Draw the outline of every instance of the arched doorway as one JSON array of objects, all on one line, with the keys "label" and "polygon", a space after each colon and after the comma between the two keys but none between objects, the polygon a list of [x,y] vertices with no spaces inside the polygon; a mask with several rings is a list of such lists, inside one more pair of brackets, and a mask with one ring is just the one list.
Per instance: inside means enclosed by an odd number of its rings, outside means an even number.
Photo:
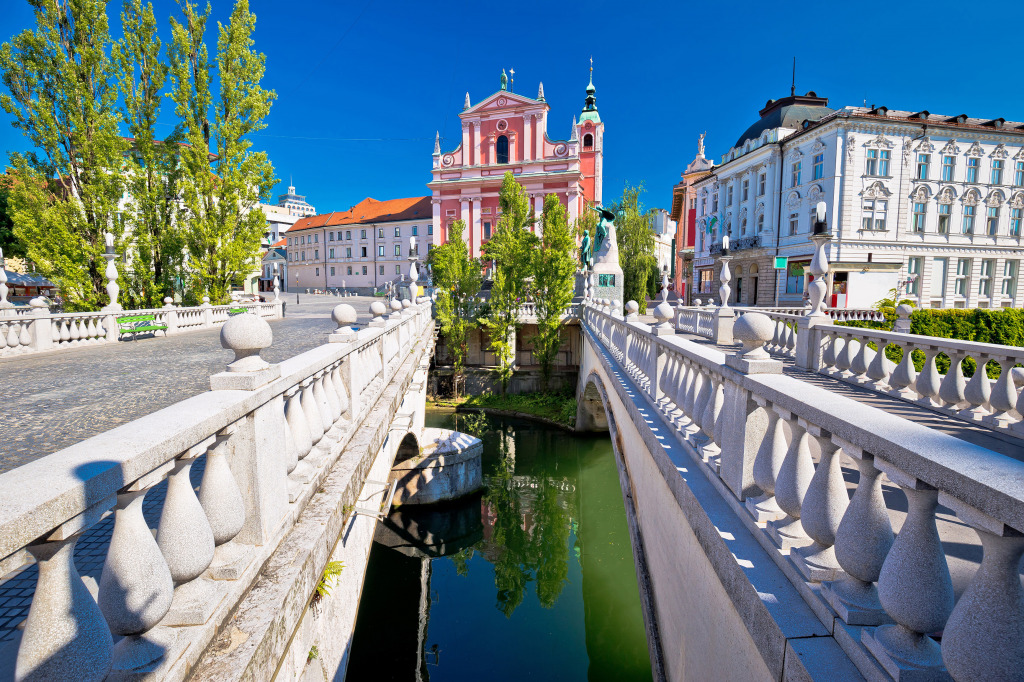
[{"label": "arched doorway", "polygon": [[750,266],[749,271],[751,276],[750,297],[750,301],[751,305],[758,305],[758,293],[759,271],[758,265],[755,263]]}]

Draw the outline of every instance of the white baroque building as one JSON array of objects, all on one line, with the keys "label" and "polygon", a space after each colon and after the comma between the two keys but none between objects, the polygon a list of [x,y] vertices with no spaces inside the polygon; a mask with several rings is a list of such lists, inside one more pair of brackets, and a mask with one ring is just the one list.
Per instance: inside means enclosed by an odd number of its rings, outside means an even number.
[{"label": "white baroque building", "polygon": [[[745,304],[797,304],[804,297],[813,245],[809,238],[815,204],[824,200],[833,237],[828,254],[831,263],[829,304],[839,307],[868,307],[894,288],[923,307],[1020,307],[1024,301],[1020,275],[1024,213],[1024,123],[868,107],[828,108],[828,101],[812,92],[769,101],[756,122],[748,128],[707,177],[695,182],[697,229],[694,267],[695,297],[718,295],[722,236],[730,235],[733,301]],[[789,257],[787,270],[773,270],[775,256]]]}]

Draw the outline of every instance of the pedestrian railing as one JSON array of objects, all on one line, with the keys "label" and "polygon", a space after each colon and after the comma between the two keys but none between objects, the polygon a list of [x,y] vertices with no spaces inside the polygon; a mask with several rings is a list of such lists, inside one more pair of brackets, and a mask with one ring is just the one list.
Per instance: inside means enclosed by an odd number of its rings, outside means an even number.
[{"label": "pedestrian railing", "polygon": [[812,335],[812,347],[818,350],[817,366],[811,368],[834,378],[917,403],[950,415],[1023,437],[1024,385],[1024,348],[825,324],[805,330]]},{"label": "pedestrian railing", "polygon": [[[685,443],[756,537],[829,630],[849,634],[835,639],[869,679],[883,671],[896,678],[975,680],[1015,679],[1024,664],[1024,595],[1019,574],[1024,547],[1024,463],[783,374],[781,362],[770,359],[763,346],[775,337],[772,321],[749,311],[737,321],[733,333],[745,348],[731,354],[675,336],[669,323],[654,328],[588,304],[583,311],[584,327],[646,397],[635,396],[653,406],[672,433]],[[961,523],[976,530],[983,550],[981,565],[957,601],[946,558],[962,554],[961,544],[942,545],[935,522],[939,503],[954,511]],[[900,488],[908,509],[901,532],[895,537],[881,488],[884,477]],[[1021,357],[950,346],[945,347],[961,359],[969,351],[1004,364]],[[917,337],[896,338],[873,336],[879,342],[918,344],[930,358],[939,351]],[[860,473],[851,499],[841,468],[843,458],[853,463]],[[848,342],[864,331],[835,327],[827,332]]]},{"label": "pedestrian railing", "polygon": [[219,327],[229,318],[229,311],[242,308],[261,317],[270,319],[283,317],[283,300],[211,306],[207,298],[201,306],[177,307],[168,301],[163,308],[134,310],[69,313],[50,313],[42,300],[38,299],[38,303],[27,309],[0,309],[0,357],[106,343],[114,343],[121,339],[117,319],[126,316],[153,315],[156,323],[167,327],[160,335],[172,335],[186,331]]},{"label": "pedestrian railing", "polygon": [[[213,389],[0,475],[0,576],[10,577],[34,559],[38,579],[22,631],[6,631],[19,636],[14,679],[91,681],[145,676],[149,679],[183,679],[236,605],[254,583],[263,565],[313,495],[354,432],[404,362],[416,364],[433,337],[429,301],[400,305],[386,321],[380,311],[365,330],[339,328],[328,343],[273,366],[258,356],[272,342],[269,325],[249,314],[232,317],[220,335],[236,356],[226,371],[210,377]],[[91,592],[80,577],[73,557],[76,541],[113,515],[113,521],[99,585]],[[166,481],[166,496],[153,534],[142,512],[147,495]],[[197,495],[189,472],[201,458],[203,471]],[[83,322],[67,322],[69,334]],[[98,323],[88,318],[86,332]]]}]

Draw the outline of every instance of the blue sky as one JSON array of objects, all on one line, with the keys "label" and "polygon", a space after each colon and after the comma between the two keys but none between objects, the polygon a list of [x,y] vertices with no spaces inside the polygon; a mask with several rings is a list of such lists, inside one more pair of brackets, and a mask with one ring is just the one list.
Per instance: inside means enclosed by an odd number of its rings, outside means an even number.
[{"label": "blue sky", "polygon": [[[1024,18],[1024,3],[1003,3],[997,16],[971,16],[982,9],[959,2],[823,4],[787,10],[764,2],[542,2],[492,3],[355,0],[348,2],[250,0],[257,19],[256,44],[267,56],[266,86],[279,94],[265,129],[253,145],[268,152],[280,181],[273,194],[283,192],[289,178],[319,211],[343,210],[367,196],[383,199],[427,194],[435,129],[453,149],[460,135],[458,115],[467,89],[474,103],[498,89],[501,68],[515,68],[515,90],[534,97],[540,80],[551,108],[549,135],[567,138],[572,117],[582,109],[589,59],[593,55],[599,109],[605,124],[605,201],[620,195],[624,183],[646,183],[645,205],[669,207],[672,186],[695,153],[698,133],[707,130],[707,154],[716,159],[756,117],[766,100],[789,93],[791,59],[797,57],[796,91],[815,90],[835,107],[866,102],[901,109],[1024,120],[1024,99],[1018,81],[1022,58],[1012,34],[988,29],[1018,26]],[[5,40],[32,23],[31,9],[24,0],[6,0],[0,18],[0,38]],[[0,153],[25,149],[27,142],[0,111]],[[168,15],[177,10],[171,1],[154,2],[164,41],[169,39]],[[214,0],[214,18],[227,21],[230,0]],[[108,4],[114,34],[119,32],[120,1]],[[213,50],[215,25],[207,33]],[[965,43],[963,29],[974,35]]]}]

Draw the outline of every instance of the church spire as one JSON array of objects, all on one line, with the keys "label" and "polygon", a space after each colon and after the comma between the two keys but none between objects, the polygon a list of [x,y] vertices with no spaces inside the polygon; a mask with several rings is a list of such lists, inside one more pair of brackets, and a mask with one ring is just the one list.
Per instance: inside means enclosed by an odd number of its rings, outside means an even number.
[{"label": "church spire", "polygon": [[434,155],[439,155],[440,153],[439,131],[436,131],[434,151]]},{"label": "church spire", "polygon": [[586,91],[587,94],[580,121],[591,121],[596,124],[600,122],[600,118],[598,112],[596,104],[596,89],[593,83],[593,60],[591,57],[590,76],[589,82]]},{"label": "church spire", "polygon": [[470,107],[470,96],[467,90],[465,97],[464,106],[464,110],[468,110]]},{"label": "church spire", "polygon": [[545,101],[543,82],[541,81],[539,85],[538,93],[537,98],[538,101]]},{"label": "church spire", "polygon": [[572,124],[570,141],[575,141],[578,139],[577,130],[577,123],[575,115],[573,115],[573,119]]}]

